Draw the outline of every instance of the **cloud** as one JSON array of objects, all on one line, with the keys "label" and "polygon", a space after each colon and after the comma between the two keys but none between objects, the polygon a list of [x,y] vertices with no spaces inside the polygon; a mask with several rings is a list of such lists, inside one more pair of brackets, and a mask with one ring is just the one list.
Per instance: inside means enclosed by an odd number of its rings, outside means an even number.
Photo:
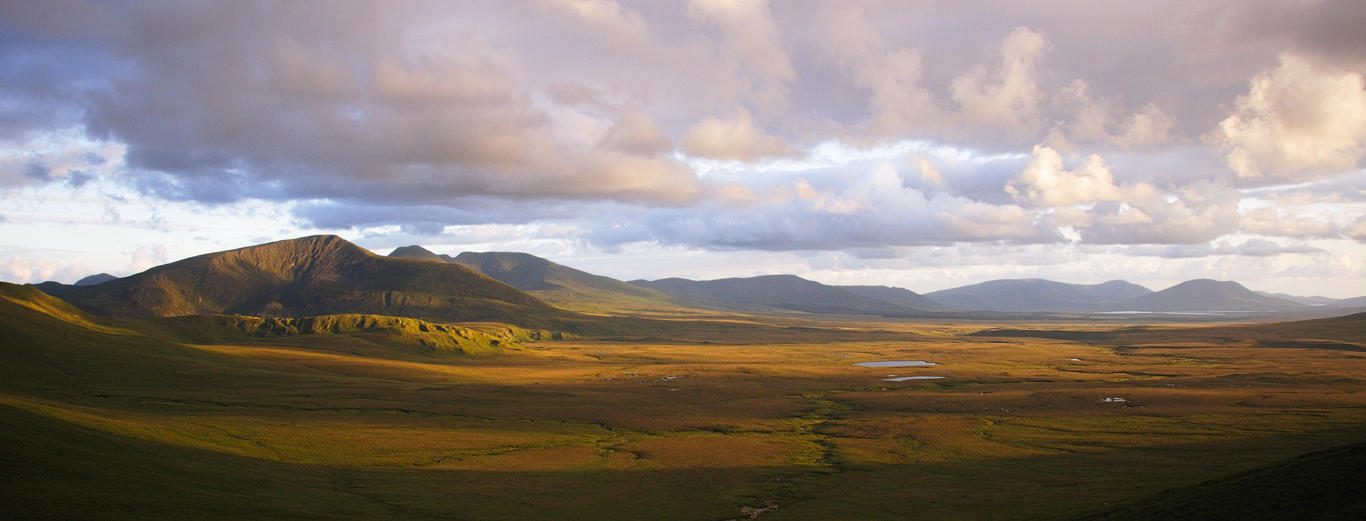
[{"label": "cloud", "polygon": [[661,127],[646,113],[639,111],[630,111],[621,115],[609,130],[602,141],[602,145],[623,152],[649,156],[670,152],[673,148],[673,141]]},{"label": "cloud", "polygon": [[1359,242],[1366,243],[1366,215],[1362,215],[1345,228],[1344,233],[1347,237],[1354,239]]},{"label": "cloud", "polygon": [[1053,96],[1052,102],[1058,115],[1067,116],[1064,120],[1057,121],[1049,133],[1048,141],[1051,145],[1065,149],[1072,149],[1078,144],[1100,143],[1131,147],[1160,144],[1170,142],[1176,122],[1174,117],[1164,112],[1150,101],[1128,117],[1121,119],[1116,116],[1120,109],[1115,102],[1106,98],[1094,99],[1090,93],[1090,86],[1085,80],[1077,79]]},{"label": "cloud", "polygon": [[1096,204],[1088,213],[1089,223],[1079,231],[1083,242],[1094,244],[1194,244],[1207,242],[1237,230],[1239,221],[1237,205],[1241,197],[1238,192],[1211,182],[1205,182],[1180,189],[1170,193],[1150,193],[1140,197],[1133,197],[1122,202],[1110,201]]},{"label": "cloud", "polygon": [[717,25],[724,35],[724,45],[716,61],[746,83],[736,93],[751,103],[762,113],[770,114],[787,108],[787,84],[797,79],[797,73],[782,42],[779,32],[765,0],[690,0],[687,7],[689,14]]},{"label": "cloud", "polygon": [[1223,120],[1206,138],[1223,151],[1228,164],[1242,184],[1257,185],[1319,178],[1358,168],[1366,150],[1366,83],[1360,73],[1339,71],[1319,66],[1304,57],[1291,53],[1282,53],[1276,67],[1259,73],[1250,81],[1248,93],[1237,98],[1234,113]]},{"label": "cloud", "polygon": [[1262,207],[1251,210],[1240,215],[1239,222],[1239,229],[1246,233],[1269,236],[1303,238],[1330,238],[1338,235],[1338,229],[1332,221],[1292,215],[1273,207]]},{"label": "cloud", "polygon": [[1038,206],[1063,206],[1092,203],[1102,201],[1118,201],[1133,198],[1149,197],[1156,192],[1153,187],[1143,184],[1121,187],[1116,184],[1109,168],[1099,155],[1091,155],[1075,170],[1066,170],[1060,155],[1050,147],[1035,145],[1034,157],[1017,178],[1009,183],[1005,189],[1016,200]]},{"label": "cloud", "polygon": [[775,137],[765,134],[762,129],[756,127],[752,117],[748,111],[742,110],[724,119],[718,118],[706,118],[689,129],[683,138],[683,148],[690,156],[747,162],[753,162],[763,158],[789,156],[796,154],[797,150]]},{"label": "cloud", "polygon": [[985,67],[979,67],[954,79],[950,86],[953,99],[957,102],[965,118],[973,122],[989,124],[1011,134],[1020,134],[1028,131],[1036,125],[1043,96],[1036,80],[1036,66],[1052,47],[1043,35],[1027,27],[1016,27],[1001,43],[1001,62],[998,70],[989,77]]},{"label": "cloud", "polygon": [[1153,245],[1128,247],[1121,250],[1125,255],[1138,256],[1159,257],[1169,259],[1179,259],[1221,256],[1270,257],[1291,254],[1324,254],[1325,250],[1304,244],[1283,245],[1276,242],[1263,239],[1250,239],[1235,245],[1224,242],[1212,244],[1184,244],[1160,246]]},{"label": "cloud", "polygon": [[1025,243],[1055,241],[1060,238],[1025,209],[1012,204],[994,205],[944,193],[929,195],[908,186],[892,162],[884,162],[858,174],[850,181],[825,186],[832,178],[817,182],[800,179],[791,187],[790,198],[766,200],[742,207],[723,210],[712,205],[634,216],[613,227],[592,232],[591,241],[605,247],[636,242],[654,242],[719,250],[748,249],[776,251],[817,250],[994,241]]},{"label": "cloud", "polygon": [[82,264],[78,263],[63,265],[59,262],[47,259],[36,259],[20,256],[11,256],[7,259],[0,261],[0,280],[18,284],[37,283],[53,280],[71,282],[91,273]]},{"label": "cloud", "polygon": [[645,22],[639,14],[622,8],[617,2],[610,0],[542,0],[538,2],[543,8],[558,12],[573,19],[577,23],[581,24],[596,36],[605,39],[615,46],[622,49],[639,49],[650,44],[651,39]]}]

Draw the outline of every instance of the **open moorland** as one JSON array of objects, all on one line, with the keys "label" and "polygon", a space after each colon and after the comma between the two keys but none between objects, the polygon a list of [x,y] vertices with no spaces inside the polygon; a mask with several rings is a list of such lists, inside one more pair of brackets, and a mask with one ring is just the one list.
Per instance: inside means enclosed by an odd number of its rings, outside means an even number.
[{"label": "open moorland", "polygon": [[[681,319],[641,334],[555,335],[493,323],[446,325],[410,319],[334,315],[305,321],[216,315],[194,318],[98,317],[28,287],[4,285],[0,305],[0,516],[9,519],[749,519],[1102,519],[1219,518],[1204,510],[1233,488],[1244,490],[1242,520],[1270,514],[1257,500],[1291,504],[1275,494],[1293,495],[1320,517],[1359,515],[1361,493],[1303,481],[1291,488],[1276,476],[1303,474],[1342,483],[1325,464],[1362,461],[1360,446],[1334,449],[1366,438],[1366,317],[1358,315],[1308,322],[1248,325],[976,324],[765,317],[729,321]],[[861,362],[924,361],[935,365],[863,366]],[[1340,452],[1308,459],[1291,458],[1327,448]]]}]

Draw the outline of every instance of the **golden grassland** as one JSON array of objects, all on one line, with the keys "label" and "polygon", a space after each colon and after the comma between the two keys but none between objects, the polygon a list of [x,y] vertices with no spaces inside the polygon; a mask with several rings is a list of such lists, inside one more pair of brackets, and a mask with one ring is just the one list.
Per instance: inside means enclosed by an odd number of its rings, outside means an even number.
[{"label": "golden grassland", "polygon": [[[351,519],[376,517],[486,519],[733,519],[767,506],[762,519],[1054,519],[1366,437],[1366,349],[1338,338],[1336,349],[1293,347],[1293,340],[1277,336],[1278,348],[1247,342],[1210,343],[1194,328],[1185,344],[1176,328],[1162,328],[1162,343],[1144,342],[1146,330],[1115,334],[1100,341],[971,335],[995,324],[853,323],[727,330],[702,328],[687,341],[602,339],[528,340],[468,356],[441,349],[396,348],[381,335],[322,334],[253,338],[199,344],[177,341],[162,322],[99,319],[41,302],[6,308],[0,377],[0,514],[7,518]],[[856,361],[925,360],[933,367],[859,367]],[[944,376],[940,380],[883,381],[890,376]],[[1076,331],[1092,327],[1052,325],[1048,329]]]}]

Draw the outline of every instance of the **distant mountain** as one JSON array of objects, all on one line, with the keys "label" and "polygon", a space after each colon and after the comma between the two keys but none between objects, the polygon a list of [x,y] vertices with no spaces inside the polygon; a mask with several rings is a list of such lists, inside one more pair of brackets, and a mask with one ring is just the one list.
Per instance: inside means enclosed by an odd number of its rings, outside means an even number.
[{"label": "distant mountain", "polygon": [[417,245],[411,245],[397,248],[390,253],[389,257],[446,262],[453,262],[455,258],[442,254],[437,254]]},{"label": "distant mountain", "polygon": [[1286,311],[1305,308],[1304,304],[1257,294],[1236,282],[1205,279],[1198,279],[1184,282],[1160,291],[1118,303],[1111,307],[1115,310],[1150,311],[1161,312],[1206,312],[1229,311],[1262,312]]},{"label": "distant mountain", "polygon": [[911,309],[929,311],[946,310],[945,306],[927,297],[903,288],[898,287],[861,285],[859,286],[834,286],[860,296],[866,297]]},{"label": "distant mountain", "polygon": [[568,310],[591,312],[651,311],[678,310],[681,305],[674,299],[661,293],[607,277],[593,274],[558,264],[543,258],[524,253],[500,252],[464,252],[455,257],[437,254],[416,245],[396,249],[389,256],[459,264],[534,295],[552,304]]},{"label": "distant mountain", "polygon": [[100,273],[93,275],[87,276],[75,282],[73,285],[78,286],[87,286],[94,285],[116,280],[118,277],[112,275],[107,273]]},{"label": "distant mountain", "polygon": [[[826,285],[791,275],[770,275],[747,278],[731,278],[705,281],[671,278],[652,281],[636,280],[631,283],[659,291],[690,305],[740,311],[759,311],[792,310],[814,313],[857,314],[886,314],[907,313],[925,310],[862,295],[843,287]],[[882,291],[887,298],[907,298],[904,294]]]},{"label": "distant mountain", "polygon": [[1111,308],[1113,304],[1152,293],[1148,288],[1120,280],[1090,285],[1071,284],[1039,279],[1003,279],[928,293],[926,297],[945,306],[957,309],[1016,312],[1088,312]]},{"label": "distant mountain", "polygon": [[535,327],[561,312],[528,294],[459,265],[378,256],[336,236],[313,236],[197,256],[150,269],[145,272],[91,286],[37,286],[43,290],[96,314],[159,316],[226,313],[271,317],[280,317],[354,313],[410,317],[443,322],[468,321],[501,321]]},{"label": "distant mountain", "polygon": [[1281,293],[1272,293],[1260,291],[1253,291],[1260,295],[1298,303],[1303,305],[1312,306],[1334,308],[1366,308],[1366,297],[1359,297],[1340,299],[1318,296],[1298,296]]}]

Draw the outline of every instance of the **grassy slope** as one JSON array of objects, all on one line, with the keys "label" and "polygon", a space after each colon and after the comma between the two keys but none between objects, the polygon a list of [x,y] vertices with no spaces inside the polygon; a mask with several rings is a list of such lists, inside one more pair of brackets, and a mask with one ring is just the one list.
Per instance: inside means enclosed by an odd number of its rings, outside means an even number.
[{"label": "grassy slope", "polygon": [[1189,486],[1171,489],[1112,509],[1082,517],[1079,521],[1294,521],[1313,519],[1319,521],[1349,521],[1366,519],[1366,481],[1361,480],[1361,471],[1366,468],[1366,443],[1356,443],[1298,457],[1244,472]]}]

